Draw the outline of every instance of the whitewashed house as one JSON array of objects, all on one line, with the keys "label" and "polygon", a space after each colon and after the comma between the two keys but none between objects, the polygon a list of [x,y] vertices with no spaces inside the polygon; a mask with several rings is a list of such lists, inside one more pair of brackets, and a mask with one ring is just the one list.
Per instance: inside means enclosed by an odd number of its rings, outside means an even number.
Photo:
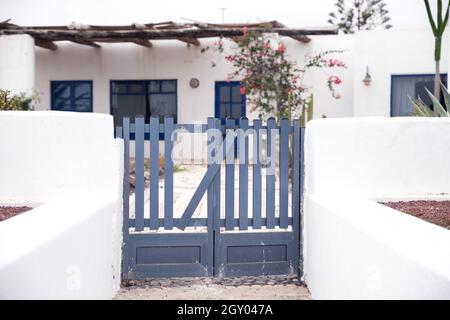
[{"label": "whitewashed house", "polygon": [[[238,30],[233,35],[238,35],[242,25],[193,25],[164,24],[99,27],[73,24],[66,27],[21,27],[5,22],[0,24],[0,88],[18,92],[38,92],[39,98],[35,108],[39,110],[61,110],[106,113],[114,115],[115,124],[120,124],[122,116],[147,115],[173,115],[178,123],[206,122],[207,117],[244,116],[253,117],[239,93],[239,82],[224,82],[230,70],[230,63],[212,51],[201,53],[201,49],[215,42],[223,30]],[[306,54],[318,53],[325,50],[346,50],[335,56],[345,62],[348,68],[337,72],[344,82],[337,88],[342,98],[335,100],[327,89],[326,81],[329,74],[323,69],[310,69],[304,81],[306,85],[311,87],[315,98],[314,117],[385,116],[406,116],[412,114],[406,95],[419,96],[426,100],[424,93],[425,85],[432,90],[434,66],[434,39],[430,29],[365,31],[352,35],[338,35],[329,28],[303,30],[287,28],[277,22],[270,22],[270,26],[286,45],[289,57],[302,65]],[[441,68],[444,84],[447,80],[450,45],[448,31],[443,40]],[[104,42],[86,41],[88,32],[104,32]],[[108,37],[114,33],[135,32],[141,38]],[[148,40],[143,40],[142,35],[149,30],[161,30],[167,32],[164,36],[146,35]],[[169,30],[195,30],[196,39],[189,33],[185,38]],[[232,50],[237,44],[225,37],[227,50]],[[363,82],[368,69],[372,82],[367,86]],[[210,67],[212,61],[218,62],[215,68]]]}]

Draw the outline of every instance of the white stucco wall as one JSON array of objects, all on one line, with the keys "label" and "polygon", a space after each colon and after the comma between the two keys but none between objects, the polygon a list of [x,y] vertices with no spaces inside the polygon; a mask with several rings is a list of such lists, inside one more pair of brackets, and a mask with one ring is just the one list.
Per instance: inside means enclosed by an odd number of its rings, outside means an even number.
[{"label": "white stucco wall", "polygon": [[117,195],[119,183],[122,178],[118,171],[118,161],[121,161],[120,154],[121,144],[120,140],[114,140],[112,119],[111,115],[99,114],[87,114],[67,112],[47,111],[24,112],[2,111],[0,115],[0,142],[2,154],[7,156],[0,157],[0,175],[2,179],[0,186],[0,202],[7,202],[11,199],[15,202],[39,203],[48,201],[63,194],[69,194],[85,190],[102,194],[110,194]]},{"label": "white stucco wall", "polygon": [[0,149],[2,153],[0,160],[0,205],[31,205],[34,209],[0,223],[0,298],[30,298],[34,299],[85,298],[111,299],[119,288],[121,267],[122,223],[123,140],[114,139],[112,119],[110,115],[46,111],[1,111],[0,116]]},{"label": "white stucco wall", "polygon": [[61,197],[0,223],[0,299],[112,299],[120,287],[120,274],[121,230],[115,227],[119,224],[114,222],[120,213],[114,200],[96,195],[78,194],[71,197]]},{"label": "white stucco wall", "polygon": [[[41,97],[39,109],[50,109],[50,80],[93,80],[94,86],[94,112],[110,113],[110,80],[163,79],[178,79],[178,123],[191,123],[196,120],[206,123],[207,117],[214,116],[214,89],[215,81],[224,81],[231,70],[229,63],[224,60],[224,56],[211,51],[200,53],[201,48],[213,44],[218,39],[202,39],[200,47],[188,46],[178,41],[153,41],[153,48],[146,48],[133,44],[102,44],[102,48],[98,49],[78,45],[71,43],[58,43],[58,50],[52,51],[36,48],[36,85]],[[329,115],[348,116],[352,115],[352,102],[351,86],[343,89],[341,100],[335,100],[331,98],[326,85],[327,74],[320,70],[311,72],[310,79],[306,78],[304,84],[315,88],[315,93],[317,101],[317,113],[320,117],[323,114]],[[288,53],[292,59],[303,65],[305,54],[313,54],[323,50],[338,49],[346,50],[352,48],[352,41],[347,35],[337,37],[316,37],[308,44],[304,44],[289,38],[282,38],[288,48]],[[350,67],[342,72],[344,80],[347,84],[351,83],[351,62],[347,60],[349,52],[341,57]],[[189,80],[194,77],[200,79],[200,86],[194,89],[189,86]],[[226,45],[237,47],[233,42],[226,40]],[[211,68],[212,60],[218,64],[215,68]],[[313,73],[320,73],[315,78]],[[248,113],[249,118],[253,116]]]},{"label": "white stucco wall", "polygon": [[[180,123],[190,123],[194,121],[206,122],[207,117],[214,116],[214,81],[223,81],[231,70],[229,63],[220,56],[212,52],[200,53],[201,48],[214,43],[218,39],[201,39],[201,47],[187,46],[183,42],[166,40],[153,42],[153,48],[146,48],[133,44],[102,44],[102,48],[98,49],[65,42],[58,42],[58,50],[52,51],[36,47],[35,68],[32,50],[32,39],[27,36],[1,36],[0,85],[11,88],[15,91],[27,91],[34,87],[41,97],[36,109],[47,111],[50,107],[50,80],[93,80],[94,88],[93,96],[94,112],[110,113],[110,80],[157,79],[178,79],[178,119]],[[390,115],[390,106],[391,74],[427,74],[434,73],[434,40],[429,28],[366,31],[351,35],[323,36],[313,36],[310,43],[304,44],[289,38],[282,38],[290,57],[302,67],[305,55],[317,53],[327,50],[345,50],[345,53],[333,55],[347,63],[348,69],[338,70],[310,69],[304,78],[304,85],[312,87],[315,99],[314,116],[318,118],[324,115],[330,117]],[[338,90],[342,97],[338,100],[332,98],[326,85],[327,78],[336,72],[344,81]],[[448,72],[448,57],[450,50],[447,31],[444,37],[441,69],[443,73]],[[372,78],[372,84],[367,87],[362,82],[368,65]],[[194,77],[200,79],[200,86],[195,89],[189,87],[189,80]],[[217,67],[211,68],[211,61],[217,62]],[[225,41],[228,46],[236,46],[233,42]],[[251,118],[255,115],[247,114]]]},{"label": "white stucco wall", "polygon": [[305,222],[307,230],[307,253],[305,257],[305,275],[307,284],[313,299],[450,299],[450,231],[446,229],[392,209],[370,200],[358,198],[349,193],[345,196],[333,197],[329,195],[308,195],[305,202],[306,208]]},{"label": "white stucco wall", "polygon": [[378,204],[376,200],[448,199],[450,192],[450,168],[446,164],[450,162],[450,120],[446,118],[402,118],[371,117],[365,118],[313,120],[307,124],[305,143],[305,189],[303,238],[304,237],[305,280],[314,299],[450,299],[450,255],[447,249],[450,245],[450,231],[419,219]]},{"label": "white stucco wall", "polygon": [[27,35],[11,35],[9,36],[0,36],[0,89],[9,90],[15,94],[24,93],[31,94],[35,86],[35,58],[34,39]]},{"label": "white stucco wall", "polygon": [[[355,35],[354,66],[354,86],[353,90],[354,98],[353,110],[354,116],[390,116],[391,88],[391,75],[408,74],[434,74],[435,70],[434,51],[434,37],[429,27],[424,29],[390,30],[361,31]],[[441,73],[448,73],[448,57],[447,53],[450,49],[450,40],[448,30],[444,35],[442,42]],[[369,86],[365,86],[362,81],[366,73],[367,66],[372,77],[372,82]]]},{"label": "white stucco wall", "polygon": [[450,122],[450,118],[395,118],[374,117],[355,119],[333,119],[315,120],[309,123],[306,132],[306,156],[307,168],[305,186],[307,194],[335,194],[341,192],[350,193],[355,196],[368,197],[394,197],[399,196],[450,193],[450,166],[446,165],[450,160]]}]

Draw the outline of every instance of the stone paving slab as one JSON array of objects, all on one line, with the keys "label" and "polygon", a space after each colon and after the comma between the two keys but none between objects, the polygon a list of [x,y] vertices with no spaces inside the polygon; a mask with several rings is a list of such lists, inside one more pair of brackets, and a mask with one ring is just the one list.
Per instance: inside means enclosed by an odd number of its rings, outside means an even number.
[{"label": "stone paving slab", "polygon": [[258,277],[245,277],[215,278],[171,278],[167,279],[157,278],[136,281],[134,280],[124,281],[121,289],[115,299],[120,300],[159,300],[163,299],[186,300],[240,300],[244,299],[253,300],[307,300],[311,299],[307,288],[299,284],[296,276],[260,276]]}]

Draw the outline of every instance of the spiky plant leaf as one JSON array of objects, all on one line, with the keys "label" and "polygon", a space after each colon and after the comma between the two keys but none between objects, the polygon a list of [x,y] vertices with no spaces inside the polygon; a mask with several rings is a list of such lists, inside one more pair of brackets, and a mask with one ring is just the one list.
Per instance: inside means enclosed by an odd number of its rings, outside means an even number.
[{"label": "spiky plant leaf", "polygon": [[447,112],[436,97],[426,88],[425,89],[433,103],[434,109],[436,114],[441,117],[449,117],[449,115]]},{"label": "spiky plant leaf", "polygon": [[448,113],[450,110],[450,94],[448,90],[441,81],[442,94],[443,93],[445,103],[447,111]]},{"label": "spiky plant leaf", "polygon": [[434,117],[434,115],[431,109],[422,102],[423,101],[419,99],[415,99],[408,95],[408,99],[409,99],[412,106],[413,107],[414,115],[420,117]]}]

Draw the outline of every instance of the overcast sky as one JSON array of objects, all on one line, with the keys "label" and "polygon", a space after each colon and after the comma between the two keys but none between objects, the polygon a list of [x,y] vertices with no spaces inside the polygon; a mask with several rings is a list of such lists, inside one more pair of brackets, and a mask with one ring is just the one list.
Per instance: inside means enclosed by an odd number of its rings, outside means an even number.
[{"label": "overcast sky", "polygon": [[[327,25],[328,13],[333,11],[335,0],[238,0],[210,0],[206,1],[192,0],[84,0],[0,0],[0,21],[11,18],[12,22],[23,25],[46,25],[61,24],[66,25],[74,21],[89,24],[129,24],[135,22],[156,22],[169,20],[183,22],[183,18],[212,22],[222,22],[222,12],[219,8],[225,8],[225,22],[249,22],[273,20],[278,20],[291,27],[315,27]],[[428,26],[423,0],[385,0],[391,13],[392,23],[395,28],[415,28]],[[431,0],[434,7],[436,0]]]}]

